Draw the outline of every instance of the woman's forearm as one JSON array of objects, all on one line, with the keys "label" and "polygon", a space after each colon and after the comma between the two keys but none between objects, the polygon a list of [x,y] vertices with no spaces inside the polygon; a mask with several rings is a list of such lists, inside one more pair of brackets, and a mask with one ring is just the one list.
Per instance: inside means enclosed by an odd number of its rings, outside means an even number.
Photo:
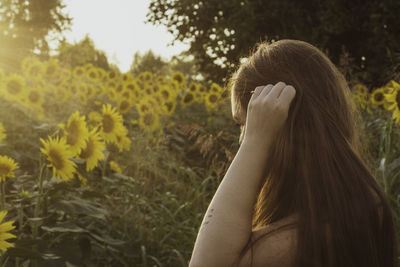
[{"label": "woman's forearm", "polygon": [[190,266],[195,266],[220,267],[229,266],[236,262],[242,249],[244,248],[252,232],[252,213],[258,192],[262,183],[269,150],[271,141],[267,141],[262,144],[258,142],[246,141],[246,139],[240,147],[227,172],[217,190],[211,202],[203,219],[193,250]]}]

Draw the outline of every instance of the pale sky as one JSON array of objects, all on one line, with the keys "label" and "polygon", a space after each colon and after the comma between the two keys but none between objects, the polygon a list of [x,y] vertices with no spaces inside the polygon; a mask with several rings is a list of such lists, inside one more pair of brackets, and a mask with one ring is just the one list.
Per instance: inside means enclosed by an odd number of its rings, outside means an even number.
[{"label": "pale sky", "polygon": [[72,19],[71,31],[63,32],[67,40],[72,43],[82,40],[86,34],[93,40],[97,49],[103,50],[107,54],[109,62],[118,65],[121,71],[128,71],[132,62],[134,53],[138,51],[142,54],[150,49],[157,54],[166,59],[170,59],[172,55],[178,54],[184,50],[188,49],[188,45],[179,42],[175,42],[174,46],[166,46],[173,40],[173,36],[168,32],[164,26],[155,26],[149,23],[145,24],[146,16],[150,0],[65,0],[66,7],[64,11],[69,14]]}]

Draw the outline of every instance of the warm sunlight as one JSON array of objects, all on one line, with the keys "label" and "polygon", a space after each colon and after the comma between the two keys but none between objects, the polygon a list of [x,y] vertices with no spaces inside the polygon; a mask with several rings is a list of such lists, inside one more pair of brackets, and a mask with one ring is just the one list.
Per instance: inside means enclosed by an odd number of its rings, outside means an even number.
[{"label": "warm sunlight", "polygon": [[87,33],[94,42],[97,48],[105,51],[111,62],[117,64],[122,71],[128,71],[132,62],[134,52],[144,53],[150,49],[157,54],[167,58],[180,53],[189,47],[181,42],[177,42],[172,46],[167,46],[173,40],[173,36],[168,32],[164,26],[155,26],[149,23],[145,24],[146,17],[150,0],[68,0],[64,2],[67,6],[65,10],[73,19],[71,31],[66,31],[65,35],[68,41],[72,42],[81,40]]}]

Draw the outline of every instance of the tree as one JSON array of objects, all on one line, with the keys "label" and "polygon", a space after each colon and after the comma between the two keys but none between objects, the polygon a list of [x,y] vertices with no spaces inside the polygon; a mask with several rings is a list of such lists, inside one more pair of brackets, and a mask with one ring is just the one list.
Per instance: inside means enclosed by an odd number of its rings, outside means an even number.
[{"label": "tree", "polygon": [[131,67],[130,72],[135,76],[142,72],[149,71],[156,75],[170,75],[174,72],[178,71],[183,73],[187,77],[189,81],[194,80],[200,80],[203,78],[199,74],[198,68],[197,68],[195,63],[193,57],[184,52],[178,55],[173,56],[169,62],[158,55],[155,55],[153,51],[150,50],[142,55],[136,51]]},{"label": "tree", "polygon": [[94,66],[109,70],[110,68],[106,54],[102,51],[95,48],[94,42],[87,36],[82,40],[75,44],[68,43],[64,40],[62,40],[58,49],[58,55],[56,56],[60,61],[69,66],[73,68],[77,66],[85,65],[86,63],[90,63]]},{"label": "tree", "polygon": [[19,67],[21,60],[34,51],[44,57],[48,56],[49,48],[48,41],[48,37],[50,33],[54,36],[68,28],[71,22],[71,18],[61,12],[65,6],[62,0],[1,0],[0,5],[0,68],[12,71],[16,71]]},{"label": "tree", "polygon": [[229,1],[211,0],[152,0],[148,17],[148,22],[165,25],[170,32],[175,35],[175,40],[190,42],[189,52],[193,54],[202,72],[209,78],[219,81],[223,80],[239,63],[241,58],[247,56],[256,43],[264,40],[297,39],[311,43],[326,53],[334,63],[338,65],[343,50],[347,51],[354,59],[356,74],[367,84],[376,86],[384,83],[395,70],[396,63],[394,53],[400,44],[400,21],[396,18],[400,10],[400,1],[386,0],[356,0],[352,1],[334,0],[270,0],[266,1],[254,0],[233,0]]},{"label": "tree", "polygon": [[168,72],[168,62],[163,59],[159,56],[155,55],[151,49],[144,54],[142,55],[138,52],[134,53],[134,58],[131,66],[130,71],[133,75],[137,75],[142,72],[148,71],[151,72],[156,75],[166,75]]}]

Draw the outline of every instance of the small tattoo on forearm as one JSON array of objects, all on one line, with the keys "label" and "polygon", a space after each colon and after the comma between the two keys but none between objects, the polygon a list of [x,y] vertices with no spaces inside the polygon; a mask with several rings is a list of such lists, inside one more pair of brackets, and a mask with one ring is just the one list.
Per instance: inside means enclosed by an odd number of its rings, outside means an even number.
[{"label": "small tattoo on forearm", "polygon": [[[211,221],[209,220],[206,221],[202,224],[205,225],[209,223]],[[214,215],[211,214],[208,214],[207,217],[210,218]],[[215,210],[213,209],[211,209],[210,212],[211,213]]]}]

